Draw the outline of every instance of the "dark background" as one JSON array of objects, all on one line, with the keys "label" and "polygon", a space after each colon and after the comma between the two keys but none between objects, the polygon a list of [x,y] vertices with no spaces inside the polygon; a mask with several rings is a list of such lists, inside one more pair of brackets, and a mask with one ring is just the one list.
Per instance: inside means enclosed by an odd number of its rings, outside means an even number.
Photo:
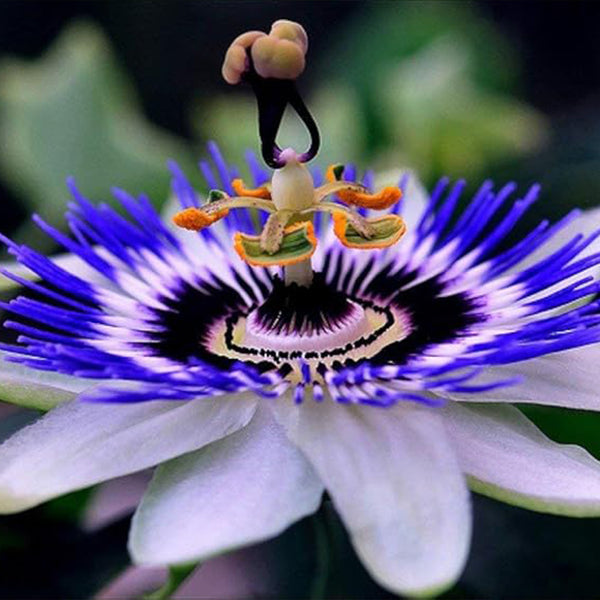
[{"label": "dark background", "polygon": [[[301,1],[207,0],[202,2],[133,0],[128,2],[0,0],[0,55],[35,59],[43,53],[66,25],[78,19],[90,19],[99,25],[108,37],[119,60],[134,84],[146,117],[155,124],[188,139],[195,138],[189,115],[190,107],[215,93],[235,95],[238,91],[222,82],[220,70],[223,54],[232,37],[247,29],[268,27],[269,23],[282,16],[301,21],[310,33],[311,62],[327,64],[325,68],[307,69],[301,81],[302,88],[309,91],[333,69],[322,59],[346,25],[360,22],[362,15],[382,6],[399,11],[409,6],[425,10],[435,6],[445,9],[466,7],[503,36],[516,62],[510,83],[510,91],[520,100],[541,111],[550,121],[551,138],[541,151],[510,163],[492,164],[488,175],[525,181],[538,180],[545,184],[547,203],[555,213],[565,212],[556,206],[596,206],[600,197],[600,183],[595,176],[600,158],[600,46],[597,39],[600,26],[600,3],[575,1],[527,2],[483,1],[477,2],[441,1]],[[14,191],[0,179],[0,207],[1,231],[10,233],[28,214]],[[332,67],[339,73],[351,69],[346,63]],[[484,51],[489,41],[483,37],[479,42]],[[489,77],[494,77],[491,63]]]},{"label": "dark background", "polygon": [[[189,105],[214,93],[235,94],[220,78],[220,64],[229,41],[243,30],[265,27],[280,17],[301,21],[310,33],[311,56],[316,59],[326,53],[339,31],[377,3],[400,8],[408,3],[394,2],[211,1],[39,2],[0,0],[0,54],[32,59],[39,57],[73,19],[86,17],[100,25],[111,41],[118,58],[135,84],[147,119],[188,140],[196,139],[189,118]],[[589,207],[600,203],[600,2],[506,2],[446,3],[469,6],[505,38],[520,64],[511,86],[511,94],[542,112],[550,124],[551,138],[538,153],[490,165],[491,175],[529,181],[537,179],[546,185],[549,211],[557,216],[576,204]],[[600,598],[598,539],[600,520],[573,520],[537,514],[478,498],[475,504],[475,536],[470,562],[460,583],[447,597],[494,598]],[[85,501],[85,494],[75,496],[66,503],[38,508],[24,514],[0,518],[0,598],[86,597],[127,562],[124,550],[127,525],[124,521],[92,536],[81,533],[74,518]],[[296,556],[273,561],[283,583],[279,593],[302,598],[307,592],[305,582],[312,568],[313,539],[308,523],[301,523],[273,543],[282,558],[292,550]],[[369,581],[341,536],[332,563],[328,595],[336,597],[384,597],[388,595]],[[15,188],[0,179],[0,231],[11,233],[28,215]],[[323,70],[307,70],[301,85],[309,91],[323,80]]]},{"label": "dark background", "polygon": [[[194,95],[231,90],[219,77],[222,58],[232,34],[254,28],[261,29],[284,13],[286,18],[301,21],[310,32],[311,54],[317,54],[327,47],[326,42],[346,20],[359,15],[366,4],[407,4],[400,1],[376,2],[319,1],[313,2],[289,0],[255,1],[207,0],[200,2],[134,0],[130,2],[83,2],[23,1],[1,1],[2,18],[0,22],[0,52],[34,58],[42,53],[68,22],[75,18],[88,17],[99,23],[110,38],[122,62],[134,80],[148,116],[158,124],[185,136],[189,134],[185,111]],[[575,110],[585,110],[587,102],[597,109],[600,104],[600,47],[598,37],[600,22],[600,4],[596,2],[506,2],[500,1],[468,3],[450,1],[451,5],[473,4],[505,34],[522,59],[523,69],[520,85],[521,97],[555,118],[566,118]],[[304,77],[311,79],[310,68]]]}]

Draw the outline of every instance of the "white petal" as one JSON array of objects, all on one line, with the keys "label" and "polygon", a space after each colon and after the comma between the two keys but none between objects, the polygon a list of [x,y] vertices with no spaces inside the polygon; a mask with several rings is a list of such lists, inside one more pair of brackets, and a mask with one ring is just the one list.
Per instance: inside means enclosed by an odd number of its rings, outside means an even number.
[{"label": "white petal", "polygon": [[314,512],[319,506],[323,488],[309,463],[288,440],[280,425],[275,422],[269,410],[263,407],[258,410],[249,425],[237,433],[193,453],[181,457],[159,467],[147,493],[134,516],[130,538],[130,551],[135,562],[149,565],[172,564],[205,559],[216,554],[273,537],[301,518]]},{"label": "white petal", "polygon": [[572,445],[557,444],[549,439],[516,408],[506,405],[462,405],[450,403],[440,409],[444,415],[447,429],[456,448],[462,469],[471,477],[471,485],[474,490],[498,499],[533,510],[573,516],[600,516],[600,463],[582,448]]},{"label": "white petal", "polygon": [[[39,276],[28,268],[15,260],[9,260],[7,261],[0,261],[0,268],[29,281],[35,281],[39,280]],[[0,273],[0,293],[9,290],[14,290],[20,287],[20,284]],[[55,257],[57,263],[59,258],[63,262],[67,256],[68,257],[74,256],[71,254],[62,254]]]},{"label": "white petal", "polygon": [[492,391],[479,394],[463,394],[451,393],[447,395],[455,400],[466,402],[488,402],[529,403],[597,411],[600,410],[600,343],[587,346],[503,366],[490,368],[477,383],[483,383],[516,377],[524,377],[523,381],[515,385],[497,388]]},{"label": "white petal", "polygon": [[33,424],[21,430],[0,446],[0,513],[16,512],[36,505],[53,497],[109,479],[144,469],[201,447],[241,428],[249,421],[255,409],[256,401],[254,396],[237,395],[213,400],[202,399],[185,402],[149,402],[132,405],[116,404],[96,404],[74,401],[58,407]]},{"label": "white petal", "polygon": [[[89,282],[104,282],[105,278],[102,276],[86,262],[76,255],[71,253],[62,253],[49,257],[54,264],[79,277]],[[0,267],[28,281],[36,281],[40,280],[39,275],[17,261],[5,261],[0,263]],[[20,287],[20,284],[0,274],[0,291],[15,290]]]},{"label": "white petal", "polygon": [[[7,270],[27,280],[36,280],[40,278],[37,275],[16,261],[0,261],[0,268]],[[18,288],[20,284],[5,276],[0,273],[0,292],[3,292],[7,290],[12,290]]]},{"label": "white petal", "polygon": [[441,417],[431,410],[405,406],[388,409],[339,405],[329,400],[321,404],[309,403],[296,407],[279,404],[275,414],[285,425],[289,436],[306,454],[314,465],[346,526],[359,556],[376,581],[392,591],[409,595],[434,593],[451,585],[462,572],[470,541],[471,517],[468,491],[452,448],[446,438]]},{"label": "white petal", "polygon": [[132,514],[141,500],[146,489],[151,479],[151,470],[146,470],[110,480],[97,486],[94,490],[90,499],[86,505],[81,521],[81,527],[87,532],[97,531],[125,516]]},{"label": "white petal", "polygon": [[14,363],[5,360],[6,353],[0,352],[0,400],[28,408],[43,410],[48,410],[60,404],[75,398],[77,393],[93,385],[95,381],[44,371],[39,371]]},{"label": "white petal", "polygon": [[[545,244],[510,271],[519,271],[532,265],[538,262],[551,254],[573,239],[578,234],[590,235],[600,228],[600,208],[596,208],[584,211],[583,210],[582,214],[562,229]],[[600,251],[600,238],[592,243],[589,247],[585,249],[581,256],[587,256]]]},{"label": "white petal", "polygon": [[110,600],[136,598],[142,598],[145,594],[149,595],[151,591],[156,590],[164,584],[168,576],[168,570],[165,568],[141,568],[132,566],[128,566],[98,592],[94,595],[93,600]]}]

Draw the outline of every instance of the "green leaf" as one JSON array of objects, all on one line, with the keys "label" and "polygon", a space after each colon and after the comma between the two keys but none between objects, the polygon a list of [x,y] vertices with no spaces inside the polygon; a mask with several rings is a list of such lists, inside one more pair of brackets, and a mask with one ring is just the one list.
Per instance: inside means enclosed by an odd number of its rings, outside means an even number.
[{"label": "green leaf", "polygon": [[[143,116],[126,77],[117,63],[107,40],[94,25],[80,22],[69,26],[44,56],[33,63],[9,58],[0,65],[0,172],[31,211],[36,211],[53,223],[60,223],[68,198],[64,178],[74,175],[82,192],[93,199],[108,199],[111,186],[121,187],[135,194],[147,192],[157,205],[167,198],[170,177],[165,164],[168,158],[174,158],[187,166],[191,165],[184,142],[152,126]],[[34,231],[28,223],[16,237],[24,242],[32,242]],[[35,244],[39,248],[39,233]]]},{"label": "green leaf", "polygon": [[530,153],[539,148],[546,138],[546,123],[539,113],[509,96],[483,89],[473,78],[473,50],[459,37],[450,35],[437,40],[399,65],[385,73],[377,88],[379,92],[377,102],[381,113],[387,115],[387,132],[391,142],[402,148],[408,159],[426,177],[443,172],[472,176],[478,175],[490,162]]},{"label": "green leaf", "polygon": [[546,406],[523,404],[518,408],[554,441],[567,444],[576,444],[585,448],[596,458],[600,460],[600,413]]},{"label": "green leaf", "polygon": [[441,2],[380,2],[366,3],[364,10],[358,11],[337,28],[328,52],[324,53],[322,63],[316,67],[320,79],[342,79],[350,83],[366,96],[373,90],[382,73],[401,62],[405,58],[425,48],[434,40],[453,32],[463,38],[470,47],[476,50],[474,54],[474,75],[480,83],[490,88],[506,88],[512,86],[518,73],[517,53],[513,45],[503,38],[496,27],[484,18],[475,3]]},{"label": "green leaf", "polygon": [[477,176],[491,164],[533,153],[545,139],[547,128],[545,121],[537,111],[509,95],[519,74],[518,55],[513,48],[480,13],[476,3],[440,2],[370,3],[339,28],[317,71],[319,80],[340,81],[355,94],[365,136],[360,139],[359,152],[382,168],[395,164],[410,164],[422,176],[432,180],[442,173]]},{"label": "green leaf", "polygon": [[42,509],[48,517],[55,520],[66,521],[73,523],[78,523],[81,519],[94,491],[94,487],[89,487],[84,489],[78,490],[51,500],[44,504]]}]

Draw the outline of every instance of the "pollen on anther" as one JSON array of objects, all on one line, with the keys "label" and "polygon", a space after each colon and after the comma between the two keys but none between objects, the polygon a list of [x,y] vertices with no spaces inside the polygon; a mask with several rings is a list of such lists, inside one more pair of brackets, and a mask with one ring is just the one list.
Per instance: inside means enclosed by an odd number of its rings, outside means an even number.
[{"label": "pollen on anther", "polygon": [[347,190],[342,190],[337,193],[340,199],[347,204],[355,205],[364,208],[375,210],[384,210],[392,206],[402,198],[402,191],[396,187],[389,186],[384,188],[375,194],[369,194]]},{"label": "pollen on anther", "polygon": [[211,214],[209,214],[204,211],[194,207],[189,207],[177,213],[173,216],[173,223],[179,227],[189,230],[198,231],[203,229],[206,227],[211,225],[228,214],[228,209],[219,210]]},{"label": "pollen on anther", "polygon": [[271,199],[271,194],[268,188],[264,186],[252,189],[246,188],[242,180],[238,178],[233,180],[231,184],[234,191],[238,196],[242,196],[249,197],[265,199]]}]

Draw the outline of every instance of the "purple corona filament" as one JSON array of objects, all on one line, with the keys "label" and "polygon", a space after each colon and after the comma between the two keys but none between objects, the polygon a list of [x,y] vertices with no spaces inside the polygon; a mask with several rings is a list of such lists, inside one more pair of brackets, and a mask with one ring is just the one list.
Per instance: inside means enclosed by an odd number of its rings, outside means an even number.
[{"label": "purple corona filament", "polygon": [[[237,226],[253,227],[251,212],[243,209],[237,222],[226,219],[216,227],[193,234],[193,244],[183,243],[162,220],[145,196],[134,198],[120,189],[113,192],[128,216],[123,217],[107,205],[94,206],[69,182],[73,200],[66,215],[70,236],[34,217],[41,229],[95,272],[90,280],[69,272],[32,249],[1,238],[18,261],[41,278],[36,283],[4,270],[4,274],[31,291],[1,306],[14,316],[3,325],[19,334],[14,344],[2,344],[10,360],[30,367],[99,380],[114,380],[83,394],[89,401],[134,402],[156,399],[183,400],[249,390],[270,399],[291,388],[298,403],[309,393],[320,402],[326,389],[336,402],[388,406],[404,401],[436,404],[445,393],[473,394],[518,382],[501,377],[480,379],[482,369],[519,361],[600,341],[600,322],[597,299],[582,306],[573,303],[598,293],[599,284],[586,274],[600,263],[600,255],[583,253],[600,232],[587,237],[577,236],[522,270],[514,269],[572,220],[574,212],[552,226],[546,220],[509,249],[499,245],[540,192],[537,184],[516,200],[514,183],[497,189],[485,181],[461,215],[456,205],[465,185],[442,180],[434,189],[422,215],[406,241],[386,253],[354,252],[327,239],[327,219],[315,221],[316,234],[322,241],[313,261],[317,277],[302,299],[303,318],[284,316],[295,288],[284,287],[275,268],[253,268],[238,260],[228,242]],[[231,348],[231,354],[215,352],[210,342],[227,323],[231,326],[261,306],[253,318],[264,335],[276,330],[277,339],[300,332],[324,336],[355,319],[356,307],[373,312],[382,326],[349,348],[287,351],[275,343],[263,347]],[[209,148],[212,161],[201,165],[208,185],[227,189],[236,170],[226,163],[214,143]],[[173,187],[182,207],[196,206],[199,198],[181,170],[172,163]],[[252,154],[247,161],[257,187],[266,177]],[[275,312],[281,321],[268,321]]]}]

